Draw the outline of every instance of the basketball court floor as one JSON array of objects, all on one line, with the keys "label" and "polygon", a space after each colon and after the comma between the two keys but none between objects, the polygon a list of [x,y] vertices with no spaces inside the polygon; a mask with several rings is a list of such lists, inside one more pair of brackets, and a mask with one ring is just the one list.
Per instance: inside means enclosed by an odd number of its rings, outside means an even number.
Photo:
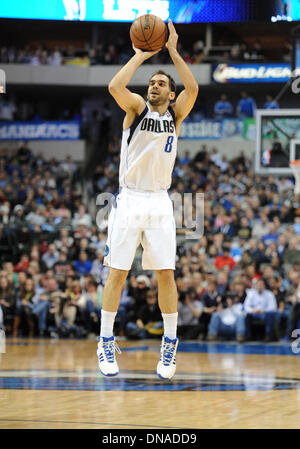
[{"label": "basketball court floor", "polygon": [[134,341],[118,341],[123,354],[118,357],[120,372],[118,377],[106,378],[97,371],[96,341],[70,340],[6,339],[6,353],[0,354],[0,429],[238,429],[273,428],[282,429],[300,428],[300,354],[296,354],[290,344],[264,344],[255,343],[239,344],[228,342],[219,343],[181,342],[178,348],[176,376],[170,381],[162,381],[154,374],[159,356],[160,340]]}]

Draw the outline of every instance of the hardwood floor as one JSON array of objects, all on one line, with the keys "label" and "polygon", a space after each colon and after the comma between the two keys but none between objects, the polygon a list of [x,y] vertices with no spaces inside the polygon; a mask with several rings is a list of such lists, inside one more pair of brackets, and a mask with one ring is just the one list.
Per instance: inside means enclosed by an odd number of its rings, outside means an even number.
[{"label": "hardwood floor", "polygon": [[121,373],[115,378],[105,378],[97,371],[96,342],[79,340],[7,339],[6,353],[1,355],[0,364],[0,429],[7,429],[135,429],[189,429],[286,428],[300,428],[300,356],[291,352],[289,345],[239,345],[228,343],[217,343],[183,342],[179,345],[176,374],[172,381],[163,381],[157,378],[155,371],[159,355],[159,341],[118,342],[123,354],[117,357]]}]

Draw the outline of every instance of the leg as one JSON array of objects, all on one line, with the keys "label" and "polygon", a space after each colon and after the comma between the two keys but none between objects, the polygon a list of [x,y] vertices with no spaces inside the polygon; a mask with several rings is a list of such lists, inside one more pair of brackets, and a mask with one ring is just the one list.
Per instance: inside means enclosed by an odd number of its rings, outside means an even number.
[{"label": "leg", "polygon": [[238,315],[236,321],[235,326],[236,336],[238,341],[240,342],[244,341],[246,333],[246,328],[245,319],[244,315]]},{"label": "leg", "polygon": [[177,311],[178,307],[178,298],[177,287],[174,278],[174,270],[156,270],[155,273],[157,278],[158,284],[158,302],[162,315],[164,323],[164,335],[173,340],[176,338],[177,324],[177,319],[178,315]]},{"label": "leg", "polygon": [[178,298],[177,287],[174,278],[174,271],[170,269],[158,270],[155,271],[158,283],[158,300],[164,324],[164,335],[162,339],[161,352],[160,360],[157,366],[157,374],[160,378],[169,379],[175,374],[176,366],[176,352],[178,344],[178,338],[176,338],[178,313],[177,311],[178,303]]},{"label": "leg", "polygon": [[17,337],[18,335],[18,331],[21,320],[21,316],[17,315],[14,317],[13,330],[13,337]]},{"label": "leg", "polygon": [[48,300],[42,300],[44,301],[40,301],[37,305],[33,307],[33,313],[37,316],[38,320],[39,331],[45,331],[46,327],[46,323],[48,311],[49,311],[50,305]]},{"label": "leg", "polygon": [[126,325],[126,333],[129,338],[138,339],[145,339],[147,336],[147,331],[144,329],[140,329],[135,322],[128,322]]},{"label": "leg", "polygon": [[210,313],[202,312],[202,313],[199,318],[199,323],[202,328],[203,336],[204,339],[206,339],[208,331],[209,325],[211,318],[212,315]]},{"label": "leg", "polygon": [[23,312],[24,310],[24,317],[26,320],[29,330],[29,337],[33,337],[34,335],[34,318],[32,310],[32,307],[29,305],[25,306],[24,306]]},{"label": "leg", "polygon": [[252,337],[251,332],[251,325],[253,318],[253,314],[248,312],[245,318],[246,335],[247,339],[250,339]]},{"label": "leg", "polygon": [[173,215],[173,205],[166,191],[161,194],[155,194],[147,198],[147,211],[146,209],[147,220],[141,236],[141,243],[144,250],[143,252],[142,265],[145,270],[154,270],[158,281],[158,302],[162,315],[164,327],[164,334],[162,338],[161,353],[160,360],[157,366],[157,372],[158,376],[164,379],[169,379],[175,374],[176,366],[176,352],[178,344],[178,340],[176,337],[178,313],[178,296],[176,284],[174,278],[176,246],[176,227]]},{"label": "leg", "polygon": [[119,335],[124,335],[124,331],[126,320],[127,308],[128,307],[124,305],[120,305],[118,309],[117,315],[116,318],[119,324]]},{"label": "leg", "polygon": [[174,270],[167,269],[165,270],[156,270],[155,273],[157,278],[158,284],[158,301],[161,312],[165,314],[170,314],[177,313],[178,301],[177,287],[175,282],[174,275]]},{"label": "leg", "polygon": [[219,329],[220,334],[222,337],[222,338],[227,340],[230,339],[235,336],[235,324],[227,325],[221,321]]},{"label": "leg", "polygon": [[211,340],[216,339],[218,335],[220,329],[221,319],[219,313],[216,312],[212,314],[211,319],[209,323],[208,332],[208,339]]},{"label": "leg", "polygon": [[99,319],[99,314],[97,309],[96,309],[92,300],[87,300],[83,312],[84,320],[87,331],[90,334],[92,331],[94,323],[98,323]]},{"label": "leg", "polygon": [[266,334],[266,337],[269,341],[272,337],[272,335],[274,328],[275,316],[275,312],[266,312],[265,315]]},{"label": "leg", "polygon": [[110,312],[117,312],[120,303],[121,293],[122,287],[128,275],[128,271],[110,268],[110,272],[103,291],[102,306],[102,310]]},{"label": "leg", "polygon": [[294,327],[293,324],[293,314],[292,316],[293,306],[288,304],[285,307],[284,311],[283,313],[286,320],[285,327],[285,336],[284,334],[285,339],[290,340],[291,340],[292,336],[292,332]]},{"label": "leg", "polygon": [[99,368],[103,375],[108,376],[113,376],[117,375],[119,371],[117,363],[115,359],[115,350],[120,351],[113,336],[113,328],[115,319],[121,296],[121,290],[129,271],[110,268],[110,273],[105,285],[103,292],[103,296],[101,316],[101,324],[100,335],[97,352]]},{"label": "leg", "polygon": [[108,338],[113,335],[113,327],[120,301],[122,287],[128,275],[128,271],[111,268],[110,272],[103,291],[102,309],[101,316],[101,325],[100,336]]}]

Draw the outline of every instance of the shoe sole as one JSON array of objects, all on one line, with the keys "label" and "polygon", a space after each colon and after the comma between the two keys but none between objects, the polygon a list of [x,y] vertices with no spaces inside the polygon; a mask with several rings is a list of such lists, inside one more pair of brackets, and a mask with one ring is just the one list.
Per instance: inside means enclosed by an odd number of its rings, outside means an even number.
[{"label": "shoe sole", "polygon": [[120,373],[116,372],[118,373],[108,374],[103,373],[100,369],[101,374],[105,376],[106,377],[113,377],[118,375]]},{"label": "shoe sole", "polygon": [[173,376],[169,378],[168,378],[161,376],[157,371],[156,373],[157,375],[160,379],[165,380],[171,380]]}]

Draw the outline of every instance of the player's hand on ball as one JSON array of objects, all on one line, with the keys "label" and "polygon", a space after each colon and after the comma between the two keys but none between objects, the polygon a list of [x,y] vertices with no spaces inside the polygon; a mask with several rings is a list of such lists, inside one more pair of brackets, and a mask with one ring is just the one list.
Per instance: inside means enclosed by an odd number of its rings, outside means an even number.
[{"label": "player's hand on ball", "polygon": [[149,51],[144,51],[135,47],[133,43],[132,46],[136,54],[140,55],[143,59],[144,60],[148,59],[149,58],[158,53],[161,49],[160,49],[153,51],[147,52]]},{"label": "player's hand on ball", "polygon": [[178,35],[174,26],[170,18],[168,22],[169,35],[168,42],[167,40],[166,47],[167,47],[169,51],[176,50],[177,47]]}]

